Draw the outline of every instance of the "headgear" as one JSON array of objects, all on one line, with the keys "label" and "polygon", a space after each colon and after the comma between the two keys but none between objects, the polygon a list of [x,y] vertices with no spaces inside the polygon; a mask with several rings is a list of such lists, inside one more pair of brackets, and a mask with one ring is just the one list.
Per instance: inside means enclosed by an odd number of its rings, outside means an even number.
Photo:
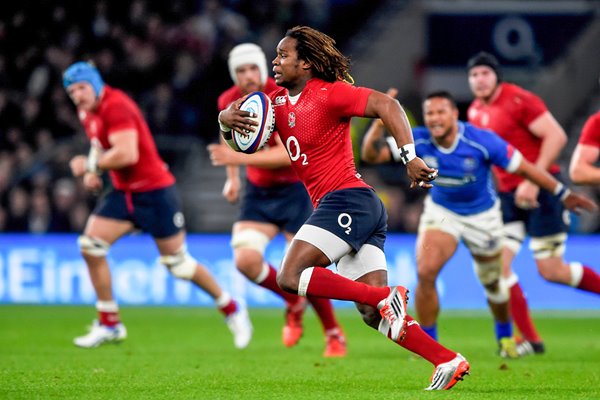
[{"label": "headgear", "polygon": [[236,69],[242,65],[249,64],[257,65],[260,71],[261,81],[263,85],[266,83],[268,74],[266,59],[265,55],[261,48],[257,45],[252,43],[244,43],[234,47],[230,52],[228,58],[228,63],[230,75],[236,85],[239,83],[236,74]]},{"label": "headgear", "polygon": [[96,94],[96,97],[99,97],[104,86],[104,83],[100,74],[96,67],[92,64],[88,62],[81,62],[81,61],[73,64],[64,71],[63,76],[63,85],[66,90],[71,84],[83,81],[89,83],[93,88]]},{"label": "headgear", "polygon": [[497,81],[500,82],[501,80],[501,76],[500,67],[498,62],[496,58],[492,54],[482,51],[475,55],[470,58],[467,63],[467,71],[470,71],[473,67],[480,66],[486,66],[492,69],[495,73],[497,77]]}]

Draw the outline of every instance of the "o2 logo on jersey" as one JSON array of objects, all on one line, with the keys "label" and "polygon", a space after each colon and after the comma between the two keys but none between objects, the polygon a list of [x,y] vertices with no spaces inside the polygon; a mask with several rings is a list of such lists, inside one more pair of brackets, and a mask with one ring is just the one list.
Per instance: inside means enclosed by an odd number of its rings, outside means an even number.
[{"label": "o2 logo on jersey", "polygon": [[301,152],[300,145],[296,137],[291,135],[286,141],[286,148],[290,157],[290,159],[294,162],[301,158],[302,165],[308,165],[308,162],[306,154]]},{"label": "o2 logo on jersey", "polygon": [[343,228],[345,233],[349,235],[352,230],[353,229],[349,226],[352,224],[352,218],[349,214],[345,213],[342,213],[338,215],[338,222],[339,226]]}]

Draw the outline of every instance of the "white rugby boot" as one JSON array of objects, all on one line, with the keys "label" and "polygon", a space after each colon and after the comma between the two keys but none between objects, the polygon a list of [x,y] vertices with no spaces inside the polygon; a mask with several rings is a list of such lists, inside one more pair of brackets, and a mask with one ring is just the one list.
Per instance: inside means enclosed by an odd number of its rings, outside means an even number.
[{"label": "white rugby boot", "polygon": [[238,308],[238,310],[226,318],[226,323],[234,338],[234,344],[236,348],[241,349],[247,347],[251,340],[253,331],[253,327],[246,308]]},{"label": "white rugby boot", "polygon": [[113,327],[110,327],[100,324],[98,320],[94,320],[89,332],[85,335],[74,338],[74,344],[79,347],[86,348],[92,348],[97,347],[105,343],[118,342],[125,340],[127,336],[127,331],[125,327],[122,323],[119,323]]},{"label": "white rugby boot", "polygon": [[396,342],[404,336],[406,327],[407,305],[408,296],[407,298],[408,290],[402,286],[392,287],[390,293],[386,299],[381,300],[377,307],[379,310],[382,317],[378,330],[383,334]]},{"label": "white rugby boot", "polygon": [[459,381],[463,380],[465,375],[468,375],[470,371],[470,364],[461,354],[457,353],[456,357],[448,362],[437,365],[436,369],[435,369],[431,379],[431,384],[424,390],[449,390]]}]

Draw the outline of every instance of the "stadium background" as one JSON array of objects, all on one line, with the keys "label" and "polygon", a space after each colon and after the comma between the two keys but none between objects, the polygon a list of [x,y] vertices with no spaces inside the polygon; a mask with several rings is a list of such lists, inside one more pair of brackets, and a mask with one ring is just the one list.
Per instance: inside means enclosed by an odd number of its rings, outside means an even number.
[{"label": "stadium background", "polygon": [[[463,117],[470,98],[464,65],[469,56],[482,49],[496,54],[503,65],[504,78],[539,93],[570,136],[560,160],[564,171],[585,118],[600,107],[598,77],[600,70],[600,1],[455,1],[275,0],[256,2],[242,0],[98,1],[27,1],[0,5],[0,303],[76,304],[93,302],[93,293],[74,240],[95,202],[68,173],[68,161],[72,155],[87,151],[86,140],[72,107],[61,85],[60,72],[76,59],[94,59],[109,84],[125,89],[140,103],[154,133],[161,153],[175,174],[182,192],[193,254],[207,264],[228,289],[245,295],[249,306],[276,306],[277,299],[245,282],[233,267],[227,237],[238,210],[221,199],[224,169],[211,167],[204,147],[217,139],[216,97],[231,84],[226,65],[226,55],[232,46],[245,40],[260,43],[271,60],[277,42],[288,27],[303,23],[321,29],[338,40],[339,47],[353,59],[353,74],[357,83],[384,91],[391,85],[400,88],[399,99],[419,124],[421,97],[430,90],[444,88],[456,94]],[[140,234],[120,242],[112,250],[118,299],[125,304],[208,305],[207,297],[191,292],[187,283],[176,283],[157,265],[155,252],[141,257],[139,249],[153,248],[148,238]],[[358,165],[364,179],[376,188],[389,209],[391,237],[386,247],[392,282],[414,285],[414,236],[424,192],[409,191],[403,168],[389,165],[374,167]],[[523,252],[515,265],[534,308],[597,308],[594,297],[544,282],[536,273],[530,257]],[[472,273],[470,261],[463,248],[441,275],[440,288],[445,308],[484,308],[486,303]],[[594,265],[594,247],[600,227],[598,213],[574,219],[568,250]],[[277,265],[284,247],[280,239],[270,247],[269,259]],[[355,120],[352,131],[358,144],[367,121]],[[599,188],[580,188],[598,199]]]}]

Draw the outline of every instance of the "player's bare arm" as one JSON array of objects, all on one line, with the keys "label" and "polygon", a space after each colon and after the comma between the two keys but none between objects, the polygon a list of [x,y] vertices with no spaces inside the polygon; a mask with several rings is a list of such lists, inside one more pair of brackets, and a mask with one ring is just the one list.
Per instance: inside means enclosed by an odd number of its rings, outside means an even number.
[{"label": "player's bare arm", "polygon": [[535,164],[541,168],[547,170],[557,159],[561,151],[567,143],[567,138],[566,133],[550,112],[547,111],[531,122],[528,128],[531,133],[542,140],[542,143],[539,156]]},{"label": "player's bare arm", "polygon": [[379,117],[395,139],[400,152],[400,156],[407,168],[407,174],[411,181],[410,188],[418,186],[427,188],[432,186],[428,182],[434,180],[437,175],[437,170],[428,167],[423,160],[416,156],[411,128],[407,117],[402,107],[398,101],[386,94],[374,90],[369,96],[365,112],[365,116],[372,117]]},{"label": "player's bare arm", "polygon": [[211,161],[213,166],[236,166],[245,165],[263,168],[272,169],[290,166],[291,162],[288,154],[279,137],[276,137],[276,145],[265,148],[253,154],[248,154],[234,151],[228,146],[224,144],[212,144],[208,146]]},{"label": "player's bare arm", "polygon": [[384,137],[385,129],[383,122],[379,119],[375,119],[367,131],[363,140],[361,148],[361,159],[369,163],[377,164],[386,162],[391,160],[391,152]]},{"label": "player's bare arm", "polygon": [[136,164],[139,159],[138,134],[137,130],[133,129],[127,129],[125,130],[111,132],[108,138],[111,147],[102,154],[98,159],[98,168],[101,170],[112,170],[124,168]]},{"label": "player's bare arm", "polygon": [[575,193],[568,189],[545,170],[523,159],[515,172],[560,198],[566,208],[578,214],[582,210],[593,211],[597,209],[597,205],[585,196]]},{"label": "player's bare arm", "polygon": [[[391,160],[391,153],[384,136],[385,130],[385,125],[381,119],[375,119],[364,137],[361,149],[361,159],[369,163],[375,163],[373,164],[383,163]],[[387,90],[386,94],[394,99],[398,95],[398,90],[392,87]]]},{"label": "player's bare arm", "polygon": [[579,143],[576,147],[571,160],[569,172],[571,180],[576,184],[581,185],[592,185],[600,183],[600,168],[596,167],[595,164],[600,157],[600,149],[597,147]]},{"label": "player's bare arm", "polygon": [[[555,119],[550,112],[546,111],[532,122],[528,127],[529,131],[535,136],[541,139],[542,143],[539,156],[535,163],[539,167],[546,170],[553,164],[558,157],[562,148],[565,146],[567,139],[565,132]],[[525,181],[520,184],[515,193],[515,200],[516,204],[523,208],[527,208],[536,207],[539,190],[531,181]]]}]

